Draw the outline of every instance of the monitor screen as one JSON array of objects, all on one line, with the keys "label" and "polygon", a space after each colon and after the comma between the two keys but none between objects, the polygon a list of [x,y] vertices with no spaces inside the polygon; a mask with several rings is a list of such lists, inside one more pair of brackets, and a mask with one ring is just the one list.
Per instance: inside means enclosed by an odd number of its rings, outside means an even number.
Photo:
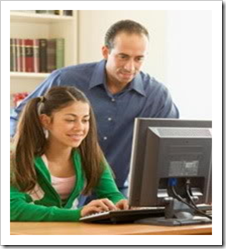
[{"label": "monitor screen", "polygon": [[207,203],[211,203],[212,193],[212,162],[211,158],[212,150],[212,122],[204,120],[161,119],[143,118],[136,118],[134,129],[132,150],[130,179],[129,192],[129,205],[137,207],[162,206],[168,206],[168,199],[175,199],[175,193],[183,199],[188,202],[188,190],[195,204]]}]

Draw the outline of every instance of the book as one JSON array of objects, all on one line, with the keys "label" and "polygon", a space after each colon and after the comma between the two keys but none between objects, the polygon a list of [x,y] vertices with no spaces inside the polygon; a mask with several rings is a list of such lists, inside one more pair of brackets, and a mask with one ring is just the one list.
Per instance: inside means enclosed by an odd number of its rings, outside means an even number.
[{"label": "book", "polygon": [[56,68],[58,69],[64,67],[64,46],[65,48],[64,43],[65,43],[64,38],[56,38]]},{"label": "book", "polygon": [[13,49],[13,38],[10,38],[10,71],[13,72],[14,70],[14,59],[13,56],[14,58]]},{"label": "book", "polygon": [[36,13],[41,14],[49,14],[54,15],[55,13],[54,14],[55,10],[36,10]]},{"label": "book", "polygon": [[39,40],[37,39],[33,39],[33,58],[34,68],[34,72],[37,72],[35,73],[39,72]]},{"label": "book", "polygon": [[21,70],[22,72],[26,72],[26,60],[25,45],[25,39],[21,39],[20,44],[20,53],[21,61],[20,59],[21,63]]},{"label": "book", "polygon": [[73,16],[73,10],[63,10],[63,15],[69,16]]},{"label": "book", "polygon": [[47,72],[51,72],[56,69],[56,39],[48,39],[47,42]]},{"label": "book", "polygon": [[22,56],[21,52],[22,40],[18,38],[16,38],[16,71],[18,72],[22,72]]},{"label": "book", "polygon": [[33,55],[33,40],[31,39],[25,39],[25,65],[26,63],[25,71],[28,72],[34,72],[34,64],[33,59],[34,61],[33,57],[34,53]]},{"label": "book", "polygon": [[16,71],[19,72],[24,72],[26,71],[25,66],[25,46],[24,39],[19,38],[15,39],[17,40],[17,67]]},{"label": "book", "polygon": [[63,15],[63,10],[54,10],[54,14],[57,15]]},{"label": "book", "polygon": [[11,71],[16,72],[16,39],[14,38],[12,38],[12,57],[13,63],[12,64],[13,70]]},{"label": "book", "polygon": [[54,15],[55,13],[54,12],[56,11],[52,10],[48,10],[48,14]]},{"label": "book", "polygon": [[41,38],[40,40],[39,38],[39,72],[44,73],[48,72],[47,71],[47,39],[45,39]]},{"label": "book", "polygon": [[14,38],[10,38],[10,70],[14,72],[33,72],[40,73],[38,72],[44,73],[51,72],[54,70],[61,68],[65,66],[65,38],[57,38],[47,39],[43,38],[37,39],[28,39]]},{"label": "book", "polygon": [[48,14],[48,10],[36,10],[36,13],[41,14]]}]

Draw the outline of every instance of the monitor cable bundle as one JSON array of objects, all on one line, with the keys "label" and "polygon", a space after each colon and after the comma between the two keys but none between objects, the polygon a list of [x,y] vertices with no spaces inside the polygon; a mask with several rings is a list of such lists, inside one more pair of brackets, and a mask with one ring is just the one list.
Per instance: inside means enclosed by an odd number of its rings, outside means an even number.
[{"label": "monitor cable bundle", "polygon": [[189,178],[186,182],[186,193],[188,198],[190,202],[191,203],[186,202],[179,194],[178,195],[175,189],[176,182],[177,182],[175,178],[174,179],[170,181],[174,183],[175,184],[169,184],[171,185],[171,189],[174,196],[177,200],[183,203],[189,207],[196,212],[210,219],[211,221],[212,219],[213,218],[209,215],[203,212],[198,208],[193,200],[193,196],[189,193],[191,192],[190,189],[190,182]]}]

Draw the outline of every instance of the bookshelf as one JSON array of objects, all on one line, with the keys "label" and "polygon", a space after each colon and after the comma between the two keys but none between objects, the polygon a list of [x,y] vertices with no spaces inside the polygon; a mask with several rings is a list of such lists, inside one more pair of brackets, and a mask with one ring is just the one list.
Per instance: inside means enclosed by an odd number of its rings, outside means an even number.
[{"label": "bookshelf", "polygon": [[42,23],[50,23],[66,21],[72,21],[74,18],[74,16],[61,16],[50,14],[29,13],[18,12],[10,12],[10,20],[14,22],[20,21],[25,22]]},{"label": "bookshelf", "polygon": [[[42,38],[47,39],[60,38],[64,38],[65,45],[64,50],[64,62],[65,66],[77,64],[77,17],[78,15],[76,10],[73,10],[73,15],[71,16],[56,15],[52,14],[47,14],[13,11],[10,12],[10,38],[31,39],[40,39]],[[18,92],[30,92],[34,90],[50,73],[38,73],[16,72],[10,72],[10,94],[12,95]],[[11,106],[12,108],[12,101]]]}]

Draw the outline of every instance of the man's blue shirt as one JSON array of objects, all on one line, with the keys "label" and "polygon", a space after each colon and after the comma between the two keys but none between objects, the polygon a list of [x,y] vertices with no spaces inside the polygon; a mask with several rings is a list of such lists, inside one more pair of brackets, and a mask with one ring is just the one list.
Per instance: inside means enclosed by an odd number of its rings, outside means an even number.
[{"label": "man's blue shirt", "polygon": [[82,64],[68,67],[54,71],[49,77],[16,108],[14,116],[11,116],[11,136],[15,131],[15,127],[19,113],[28,99],[42,95],[52,86],[65,85],[69,85],[74,86],[83,91],[91,102],[97,121],[98,132],[100,145],[103,150],[105,155],[115,174],[118,187],[123,187],[128,175],[130,161],[134,121],[135,117],[175,118],[179,118],[179,112],[172,100],[170,94],[165,86],[158,82],[147,74],[140,72],[128,85],[124,90],[116,94],[112,94],[107,90],[106,80],[105,65],[106,61],[103,60],[97,63]]}]

